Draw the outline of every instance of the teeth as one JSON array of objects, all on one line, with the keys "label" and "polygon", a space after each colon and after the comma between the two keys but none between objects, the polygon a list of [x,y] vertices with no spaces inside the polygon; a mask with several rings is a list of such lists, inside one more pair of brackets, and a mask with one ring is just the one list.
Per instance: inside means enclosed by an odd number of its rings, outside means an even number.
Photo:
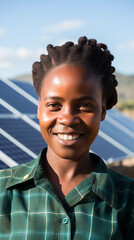
[{"label": "teeth", "polygon": [[78,138],[80,136],[77,134],[70,135],[68,134],[58,134],[58,137],[64,140],[74,140]]}]

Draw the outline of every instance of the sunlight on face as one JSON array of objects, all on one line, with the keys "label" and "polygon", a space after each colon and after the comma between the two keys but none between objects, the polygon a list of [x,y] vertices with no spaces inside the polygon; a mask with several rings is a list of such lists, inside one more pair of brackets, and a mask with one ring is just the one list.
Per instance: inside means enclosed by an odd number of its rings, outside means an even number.
[{"label": "sunlight on face", "polygon": [[59,81],[58,77],[55,77],[54,80],[53,80],[55,85],[58,86],[60,85],[60,81]]}]

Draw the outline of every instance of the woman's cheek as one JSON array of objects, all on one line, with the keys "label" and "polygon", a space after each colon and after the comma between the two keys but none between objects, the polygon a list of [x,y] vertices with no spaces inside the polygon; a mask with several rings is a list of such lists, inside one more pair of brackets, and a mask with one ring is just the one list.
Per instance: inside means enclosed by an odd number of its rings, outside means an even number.
[{"label": "woman's cheek", "polygon": [[55,124],[55,119],[56,119],[54,115],[52,113],[44,112],[40,115],[40,118],[39,119],[41,130],[43,126],[44,130],[46,130],[46,131]]},{"label": "woman's cheek", "polygon": [[51,119],[51,114],[47,113],[42,113],[41,116],[41,121],[44,122],[49,122]]}]

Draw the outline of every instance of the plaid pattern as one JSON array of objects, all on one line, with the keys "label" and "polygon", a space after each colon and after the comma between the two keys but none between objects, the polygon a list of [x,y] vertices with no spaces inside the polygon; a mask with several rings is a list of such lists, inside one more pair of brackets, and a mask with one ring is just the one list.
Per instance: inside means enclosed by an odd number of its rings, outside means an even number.
[{"label": "plaid pattern", "polygon": [[83,181],[68,194],[62,202],[58,198],[52,186],[45,176],[40,163],[41,155],[36,159],[28,163],[9,169],[0,171],[0,239],[3,240],[69,240],[109,240],[134,239],[134,181],[131,179],[113,172],[107,168],[103,160],[94,154],[91,153],[91,157],[98,160],[98,164],[90,176]]}]

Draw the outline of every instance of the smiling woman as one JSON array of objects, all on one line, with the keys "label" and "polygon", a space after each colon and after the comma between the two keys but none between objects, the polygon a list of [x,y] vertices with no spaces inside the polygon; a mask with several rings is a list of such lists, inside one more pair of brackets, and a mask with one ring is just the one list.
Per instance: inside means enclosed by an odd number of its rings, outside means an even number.
[{"label": "smiling woman", "polygon": [[134,180],[128,178],[120,175],[108,169],[103,160],[98,156],[93,153],[89,153],[90,147],[94,141],[99,132],[100,122],[104,120],[106,115],[106,110],[111,108],[117,103],[117,94],[116,90],[117,82],[113,73],[115,69],[111,66],[113,57],[104,44],[97,44],[96,40],[89,40],[85,37],[78,39],[78,44],[68,42],[61,46],[56,46],[48,45],[48,55],[41,55],[41,61],[33,63],[33,83],[39,97],[38,110],[38,115],[42,136],[49,146],[45,149],[43,149],[38,158],[24,165],[21,165],[5,171],[0,172],[1,176],[0,181],[1,186],[0,205],[0,233],[3,239],[25,239],[32,240],[70,239],[76,240],[87,239],[94,240],[121,239],[119,240],[127,239],[132,240],[134,237]]},{"label": "smiling woman", "polygon": [[[102,99],[102,92],[101,79],[86,68],[81,66],[66,64],[62,64],[49,72],[44,78],[42,84],[39,100],[38,112],[38,116],[40,123],[41,132],[44,138],[48,145],[48,154],[51,151],[56,154],[54,158],[58,156],[65,159],[73,159],[77,161],[81,161],[83,166],[83,162],[86,161],[87,162],[89,150],[90,147],[97,135],[99,130],[100,121],[104,119],[106,111],[106,103],[105,99]],[[52,161],[51,165],[56,163]],[[86,169],[87,165],[88,164],[84,164]],[[56,79],[58,80],[58,85],[56,80]],[[58,159],[56,161],[58,164]]]}]

